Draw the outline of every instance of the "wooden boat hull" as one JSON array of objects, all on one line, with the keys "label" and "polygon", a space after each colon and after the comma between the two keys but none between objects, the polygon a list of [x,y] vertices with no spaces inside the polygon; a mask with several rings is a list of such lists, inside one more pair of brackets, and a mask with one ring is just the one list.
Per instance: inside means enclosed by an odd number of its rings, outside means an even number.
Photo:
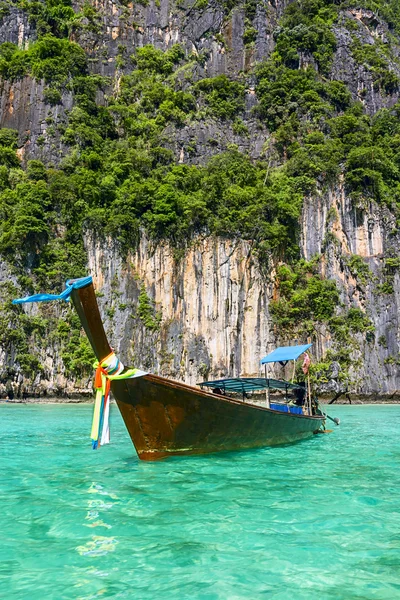
[{"label": "wooden boat hull", "polygon": [[[149,374],[141,377],[113,381],[111,388],[139,458],[143,460],[155,460],[175,455],[199,454],[255,448],[296,442],[311,436],[319,430],[324,422],[324,417],[290,414],[250,404],[201,390],[185,384]],[[72,291],[71,297],[97,358],[102,361],[111,351],[100,316],[92,284]]]},{"label": "wooden boat hull", "polygon": [[324,421],[322,417],[289,414],[249,404],[199,390],[190,386],[153,375],[138,378],[113,382],[112,389],[126,426],[140,459],[145,460],[156,460],[172,455],[199,454],[255,448],[291,443],[311,436],[320,429]]}]

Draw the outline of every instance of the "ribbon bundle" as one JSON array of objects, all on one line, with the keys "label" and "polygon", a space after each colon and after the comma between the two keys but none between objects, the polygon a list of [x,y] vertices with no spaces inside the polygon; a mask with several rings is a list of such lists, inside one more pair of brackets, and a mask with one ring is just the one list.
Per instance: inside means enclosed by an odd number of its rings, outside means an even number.
[{"label": "ribbon bundle", "polygon": [[[125,369],[124,366],[117,357],[113,351],[106,357],[93,365],[96,369],[95,384],[96,394],[91,434],[92,446],[94,450],[99,446],[108,443],[110,439],[109,426],[109,402],[110,382],[119,379],[127,379],[146,375],[147,373],[137,369]],[[38,294],[31,296],[13,300],[13,304],[17,304],[31,302],[42,302],[54,300],[63,300],[68,301],[73,290],[84,288],[92,284],[92,278],[90,276],[78,279],[71,279],[66,282],[66,288],[60,295],[48,294]]]},{"label": "ribbon bundle", "polygon": [[109,400],[110,384],[112,380],[126,379],[147,374],[137,369],[130,369],[124,370],[124,366],[113,351],[105,358],[101,362],[97,361],[94,365],[96,369],[95,382],[96,395],[94,409],[91,434],[92,448],[96,449],[101,445],[107,444],[110,440],[109,423]]}]

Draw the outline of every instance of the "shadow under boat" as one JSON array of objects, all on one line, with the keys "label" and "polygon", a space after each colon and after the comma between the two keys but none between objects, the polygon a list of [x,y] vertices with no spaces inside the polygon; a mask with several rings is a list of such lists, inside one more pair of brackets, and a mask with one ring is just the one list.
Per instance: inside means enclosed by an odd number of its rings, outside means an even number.
[{"label": "shadow under boat", "polygon": [[[311,398],[308,406],[291,406],[286,403],[281,405],[269,401],[269,391],[274,388],[287,391],[302,387],[295,384],[266,378],[238,378],[201,383],[199,388],[152,374],[146,374],[134,378],[111,381],[111,389],[139,458],[143,460],[155,460],[174,455],[202,454],[234,450],[240,450],[285,444],[300,441],[324,430],[325,416],[316,406],[311,407]],[[71,299],[97,358],[100,362],[112,352],[103,327],[91,278],[69,281]],[[250,392],[265,392],[266,405],[262,405],[251,398],[246,398]]]}]

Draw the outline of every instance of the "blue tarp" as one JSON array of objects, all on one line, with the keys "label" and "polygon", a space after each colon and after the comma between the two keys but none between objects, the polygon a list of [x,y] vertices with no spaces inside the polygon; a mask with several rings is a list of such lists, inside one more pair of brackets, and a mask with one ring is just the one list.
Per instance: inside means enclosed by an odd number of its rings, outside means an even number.
[{"label": "blue tarp", "polygon": [[301,407],[295,406],[289,406],[285,404],[281,404],[271,403],[270,406],[271,409],[294,414],[303,414]]},{"label": "blue tarp", "polygon": [[34,302],[43,302],[57,300],[62,300],[69,301],[70,296],[74,288],[75,289],[79,289],[91,283],[92,283],[92,277],[88,276],[80,279],[68,280],[66,283],[66,289],[58,295],[50,294],[38,294],[31,296],[13,300],[12,303],[14,304],[18,304]]},{"label": "blue tarp", "polygon": [[277,362],[285,363],[290,360],[295,360],[302,354],[308,350],[313,344],[306,344],[304,345],[291,346],[283,347],[278,347],[272,352],[268,355],[261,359],[261,364]]}]

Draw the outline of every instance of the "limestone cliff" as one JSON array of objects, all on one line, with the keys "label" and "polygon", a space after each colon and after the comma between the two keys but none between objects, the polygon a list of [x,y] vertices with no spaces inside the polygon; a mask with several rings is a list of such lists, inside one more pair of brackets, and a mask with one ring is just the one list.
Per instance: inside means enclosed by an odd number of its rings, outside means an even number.
[{"label": "limestone cliff", "polygon": [[[116,245],[110,239],[106,245],[91,234],[87,236],[88,272],[93,276],[101,312],[110,341],[125,363],[192,384],[204,379],[243,375],[256,376],[263,372],[258,361],[278,343],[294,343],[273,327],[268,303],[274,294],[273,273],[267,277],[260,270],[250,244],[244,241],[230,241],[207,237],[195,239],[185,256],[176,261],[173,249],[167,244],[153,245],[143,234],[137,251],[122,260]],[[354,353],[354,361],[361,358],[361,365],[351,370],[354,381],[351,390],[360,394],[379,393],[393,395],[400,387],[397,364],[387,358],[398,355],[399,333],[399,280],[396,272],[393,295],[383,295],[377,291],[384,280],[383,263],[384,251],[393,248],[394,240],[388,241],[388,216],[375,211],[374,227],[366,214],[359,222],[338,190],[327,197],[321,197],[317,205],[305,204],[303,219],[303,250],[306,258],[321,250],[329,223],[327,216],[330,208],[335,207],[337,214],[333,228],[338,241],[326,252],[323,267],[326,276],[335,278],[340,286],[342,300],[345,305],[359,306],[366,310],[375,328],[372,340],[359,333],[358,348]],[[29,390],[35,389],[57,395],[90,392],[90,378],[71,379],[66,375],[57,345],[36,339],[37,347],[44,370],[31,380],[19,376],[14,382]],[[345,262],[351,252],[366,257],[372,279],[361,286]],[[313,360],[321,360],[333,343],[326,332],[321,331],[314,341]],[[71,309],[65,305],[58,307],[27,307],[28,314],[51,314],[60,317]],[[3,364],[13,364],[15,356],[6,356],[3,351],[1,358]],[[140,316],[141,292],[147,298],[144,315]],[[280,366],[270,372],[279,377],[286,374]],[[3,265],[1,276],[3,281],[10,277]]]},{"label": "limestone cliff", "polygon": [[[112,317],[107,320],[107,329],[124,361],[191,383],[207,378],[258,374],[259,360],[272,341],[268,304],[271,286],[261,274],[253,257],[250,244],[242,241],[236,242],[209,238],[196,238],[185,256],[177,262],[170,246],[162,244],[153,248],[144,235],[137,251],[128,257],[127,263],[122,262],[112,243],[106,248],[92,239],[88,239],[88,261],[95,284],[101,295],[99,302],[104,314],[107,307],[112,309]],[[139,298],[142,286],[154,305],[150,310],[150,316],[159,314],[159,322],[146,327],[145,319],[138,317]]]},{"label": "limestone cliff", "polygon": [[[260,270],[250,244],[244,241],[234,242],[210,238],[197,238],[184,258],[176,263],[169,245],[152,246],[144,235],[138,250],[123,262],[112,242],[106,247],[90,236],[87,240],[89,268],[101,296],[98,300],[106,319],[108,333],[123,360],[167,376],[193,383],[202,379],[241,375],[256,376],[261,373],[259,360],[278,343],[292,343],[293,339],[284,338],[273,325],[268,304],[274,293],[273,272],[267,277]],[[357,335],[358,348],[354,352],[353,391],[362,394],[379,393],[393,395],[400,387],[398,367],[389,357],[398,355],[399,333],[399,275],[394,273],[394,294],[381,294],[380,288],[388,274],[384,271],[383,257],[396,251],[399,239],[390,235],[394,224],[390,213],[372,205],[369,213],[362,211],[360,215],[349,203],[341,190],[337,189],[329,195],[311,199],[305,204],[302,220],[302,249],[306,259],[324,251],[323,271],[325,275],[338,281],[344,305],[360,307],[367,312],[375,328],[373,336]],[[160,313],[160,324],[152,332],[137,315],[141,285],[154,303],[154,314]],[[362,285],[345,261],[353,254],[365,257],[370,270],[370,278]],[[325,352],[332,346],[332,338],[322,330],[314,341],[313,359],[322,360]],[[335,211],[333,229],[336,240],[326,249],[326,235],[331,230],[329,216],[333,207]],[[273,373],[281,377],[284,372],[278,365]],[[105,316],[111,306],[112,318]],[[356,361],[361,358],[361,366],[356,366]]]},{"label": "limestone cliff", "polygon": [[[223,4],[214,0],[199,8],[199,3],[191,0],[176,3],[171,0],[152,1],[127,5],[106,1],[93,2],[95,13],[89,20],[83,16],[81,26],[69,36],[84,48],[88,56],[90,72],[111,78],[109,86],[96,98],[100,104],[106,104],[113,93],[117,92],[121,76],[130,70],[127,57],[138,48],[150,44],[164,50],[180,42],[187,52],[204,58],[196,65],[193,75],[195,80],[222,74],[234,77],[241,73],[250,73],[247,83],[245,120],[248,127],[247,135],[239,135],[217,120],[198,121],[166,132],[178,160],[182,162],[204,162],[210,155],[219,153],[233,143],[256,158],[260,157],[269,138],[268,131],[252,118],[252,109],[257,103],[251,69],[258,62],[269,56],[274,48],[278,20],[287,5],[286,1],[274,3],[257,1],[252,24],[256,33],[253,44],[246,44],[243,38],[248,22],[245,5],[238,3],[228,14]],[[73,104],[72,94],[66,90],[62,93],[62,102],[54,107],[44,100],[44,82],[27,77],[12,83],[0,80],[0,126],[15,128],[19,131],[20,155],[25,159],[40,158],[57,164],[67,151],[59,133],[50,126],[48,122],[65,124]],[[385,21],[372,11],[359,8],[351,8],[342,12],[334,31],[337,41],[331,73],[332,78],[344,81],[355,99],[359,99],[371,114],[382,108],[391,106],[400,98],[397,88],[388,93],[382,93],[375,88],[374,68],[356,61],[351,50],[354,36],[344,25],[345,21],[353,23],[359,40],[365,45],[389,44],[392,35]],[[35,29],[24,11],[13,4],[0,22],[0,42],[12,42],[25,49],[36,39]],[[392,44],[393,55],[384,68],[396,75],[400,75],[400,67],[396,59],[399,52],[398,47]],[[312,56],[306,51],[301,56],[301,68],[314,63]],[[196,139],[196,154],[188,154],[184,148]],[[76,13],[83,7],[78,3],[73,6]]]},{"label": "limestone cliff", "polygon": [[[277,344],[295,341],[274,324],[270,306],[279,293],[275,270],[280,261],[274,258],[267,271],[250,240],[195,234],[183,253],[167,241],[154,242],[142,228],[139,243],[124,256],[117,241],[108,235],[101,237],[88,225],[83,234],[87,258],[87,272],[93,276],[109,339],[126,363],[191,383],[207,378],[260,374],[259,359]],[[253,66],[271,55],[281,30],[278,22],[287,7],[287,2],[227,3],[159,0],[136,4],[102,1],[92,2],[92,13],[79,4],[72,6],[81,19],[72,26],[69,37],[86,51],[90,73],[110,78],[96,92],[97,105],[107,107],[112,97],[119,99],[121,78],[133,69],[128,57],[149,43],[164,51],[179,43],[194,60],[176,72],[183,91],[191,83],[222,74],[245,81],[244,107],[241,116],[243,127],[211,115],[181,123],[169,122],[163,133],[163,147],[172,150],[177,164],[203,164],[233,145],[256,160],[262,157],[268,162],[267,172],[281,161],[271,148],[277,140],[254,109],[258,104]],[[351,196],[340,177],[339,182],[305,195],[300,220],[300,255],[308,260],[320,254],[320,274],[337,282],[343,308],[359,307],[371,321],[370,331],[353,334],[350,370],[353,392],[395,394],[400,388],[399,362],[400,324],[399,316],[400,290],[399,270],[395,264],[400,242],[395,213],[388,205],[366,196]],[[341,9],[332,29],[336,42],[328,78],[345,82],[354,100],[362,103],[366,114],[373,115],[380,109],[393,107],[399,98],[399,86],[393,83],[400,74],[398,41],[386,21],[374,12],[354,6]],[[56,167],[71,150],[64,134],[75,105],[74,92],[64,85],[60,101],[50,104],[45,95],[48,83],[29,74],[15,79],[4,78],[0,83],[0,126],[18,130],[18,155],[24,164],[33,157]],[[73,393],[91,389],[88,375],[75,376],[65,368],[59,338],[37,333],[32,341],[42,367],[36,375],[21,376],[11,336],[8,349],[0,344],[0,394],[9,386]],[[11,42],[24,50],[37,39],[37,27],[19,3],[12,3],[0,19],[0,42]],[[359,59],[358,49],[367,46],[387,49],[384,68],[392,77],[389,82],[377,78],[377,67]],[[323,325],[315,334],[314,357],[319,362],[337,343]],[[19,285],[15,269],[0,261],[0,281],[16,284],[13,290],[0,290],[0,301],[5,304]],[[67,306],[54,308],[30,307],[27,312],[53,322],[67,314]],[[300,51],[299,69],[319,65],[311,52]],[[353,256],[363,259],[362,271]],[[283,375],[278,366],[274,374]]]}]

